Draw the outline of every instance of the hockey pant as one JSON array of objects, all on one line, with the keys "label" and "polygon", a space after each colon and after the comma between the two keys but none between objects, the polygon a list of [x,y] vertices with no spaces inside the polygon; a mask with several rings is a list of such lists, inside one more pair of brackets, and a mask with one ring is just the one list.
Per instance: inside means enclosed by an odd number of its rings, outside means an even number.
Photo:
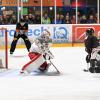
[{"label": "hockey pant", "polygon": [[27,49],[29,52],[30,46],[31,48],[31,43],[28,38],[25,34],[18,34],[17,36],[15,31],[13,42],[12,40],[10,51],[10,52],[14,52],[16,47],[16,45],[18,41],[19,38],[22,38],[24,41]]},{"label": "hockey pant", "polygon": [[29,73],[30,73],[37,69],[46,69],[46,68],[48,65],[46,61],[43,56],[44,55],[42,55],[38,53],[35,53],[31,52],[30,51],[29,56],[31,60],[32,61],[30,61],[26,64],[23,66],[22,70],[23,72],[26,71]]},{"label": "hockey pant", "polygon": [[90,62],[91,54],[88,54],[86,57],[86,62],[89,63]]}]

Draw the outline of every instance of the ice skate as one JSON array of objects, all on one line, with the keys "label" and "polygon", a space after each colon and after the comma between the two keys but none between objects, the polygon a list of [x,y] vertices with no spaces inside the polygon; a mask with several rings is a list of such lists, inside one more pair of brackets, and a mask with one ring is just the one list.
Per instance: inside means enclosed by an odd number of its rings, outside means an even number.
[{"label": "ice skate", "polygon": [[88,62],[86,68],[83,69],[84,72],[89,72],[89,64]]},{"label": "ice skate", "polygon": [[83,69],[84,72],[89,72],[89,70],[87,69]]},{"label": "ice skate", "polygon": [[13,52],[10,52],[10,54],[13,54]]}]

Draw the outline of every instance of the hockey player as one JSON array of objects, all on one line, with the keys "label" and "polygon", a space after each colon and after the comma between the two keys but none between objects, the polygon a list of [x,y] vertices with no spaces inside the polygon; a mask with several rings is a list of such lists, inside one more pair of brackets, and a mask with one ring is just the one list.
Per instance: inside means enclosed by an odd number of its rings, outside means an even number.
[{"label": "hockey player", "polygon": [[86,59],[87,65],[87,69],[84,69],[84,71],[88,71],[90,69],[89,62],[90,64],[91,54],[93,49],[98,47],[99,45],[99,41],[95,35],[95,33],[94,29],[90,28],[86,30],[86,37],[84,41],[85,45],[85,50],[87,53]]},{"label": "hockey player", "polygon": [[29,56],[31,60],[31,61],[24,65],[22,69],[21,73],[25,72],[25,71],[29,73],[34,72],[32,71],[37,69],[38,72],[47,72],[48,69],[50,65],[50,63],[47,63],[47,60],[53,59],[54,57],[52,53],[51,53],[49,49],[52,42],[52,39],[50,37],[50,32],[47,30],[45,30],[41,35],[41,36],[35,39],[33,44],[32,44],[30,49]]},{"label": "hockey player", "polygon": [[29,51],[29,50],[31,46],[31,44],[29,40],[27,35],[28,31],[28,23],[25,23],[23,19],[22,18],[18,24],[17,22],[16,28],[16,32],[14,34],[14,38],[11,44],[10,53],[11,54],[13,54],[14,50],[15,50],[16,46],[17,43],[19,38],[22,38],[24,41],[28,51]]}]

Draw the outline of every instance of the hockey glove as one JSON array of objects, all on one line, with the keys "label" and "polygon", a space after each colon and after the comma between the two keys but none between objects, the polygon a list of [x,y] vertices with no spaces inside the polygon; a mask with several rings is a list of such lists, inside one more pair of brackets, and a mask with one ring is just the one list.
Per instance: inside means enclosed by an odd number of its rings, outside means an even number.
[{"label": "hockey glove", "polygon": [[46,51],[45,54],[46,61],[47,60],[49,60],[54,58],[54,56],[50,51]]}]

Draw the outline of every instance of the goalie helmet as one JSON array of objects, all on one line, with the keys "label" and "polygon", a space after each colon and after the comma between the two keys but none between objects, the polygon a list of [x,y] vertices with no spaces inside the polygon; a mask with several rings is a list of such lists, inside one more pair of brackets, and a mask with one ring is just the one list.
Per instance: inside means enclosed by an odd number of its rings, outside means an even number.
[{"label": "goalie helmet", "polygon": [[42,37],[45,41],[46,40],[50,38],[50,32],[47,30],[43,31],[43,33],[41,35],[41,39]]},{"label": "goalie helmet", "polygon": [[92,35],[90,36],[94,35],[94,29],[92,28],[90,28],[86,30],[86,36],[89,36]]}]

